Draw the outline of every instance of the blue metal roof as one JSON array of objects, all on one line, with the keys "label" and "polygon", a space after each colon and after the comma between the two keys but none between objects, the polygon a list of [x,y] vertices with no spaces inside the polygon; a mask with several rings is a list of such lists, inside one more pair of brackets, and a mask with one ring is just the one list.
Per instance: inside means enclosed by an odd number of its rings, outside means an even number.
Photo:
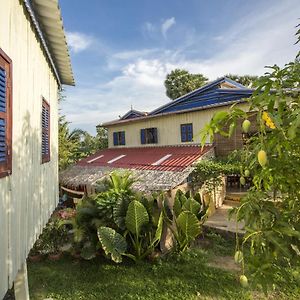
[{"label": "blue metal roof", "polygon": [[[226,102],[237,101],[243,98],[246,98],[252,95],[253,91],[252,89],[249,89],[238,83],[226,77],[222,77],[203,86],[166,104],[160,107],[149,113],[149,115],[155,115],[165,113],[187,110],[199,107],[204,108],[202,107],[226,103]],[[220,88],[221,83],[227,83],[234,88]]]},{"label": "blue metal roof", "polygon": [[123,120],[130,119],[139,117],[147,115],[147,114],[148,113],[139,111],[132,109],[129,111],[119,119]]}]

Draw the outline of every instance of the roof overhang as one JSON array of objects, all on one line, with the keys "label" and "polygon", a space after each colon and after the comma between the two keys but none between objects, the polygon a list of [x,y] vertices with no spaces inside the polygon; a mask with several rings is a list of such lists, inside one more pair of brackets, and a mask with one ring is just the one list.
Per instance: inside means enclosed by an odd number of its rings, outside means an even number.
[{"label": "roof overhang", "polygon": [[30,16],[34,26],[40,39],[59,84],[75,85],[68,48],[64,31],[60,8],[58,4],[58,0],[23,0],[26,8]]}]

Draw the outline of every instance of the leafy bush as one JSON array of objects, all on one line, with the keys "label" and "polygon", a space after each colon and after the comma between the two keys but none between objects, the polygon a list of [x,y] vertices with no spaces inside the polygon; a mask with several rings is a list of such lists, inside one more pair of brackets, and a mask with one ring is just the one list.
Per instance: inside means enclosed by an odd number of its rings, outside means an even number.
[{"label": "leafy bush", "polygon": [[[133,181],[130,173],[112,173],[108,180],[101,183],[101,192],[83,199],[76,209],[76,214],[70,219],[64,220],[60,223],[65,226],[71,226],[71,232],[73,236],[73,251],[81,250],[81,256],[86,259],[92,259],[97,251],[102,248],[107,256],[117,263],[122,262],[122,257],[125,256],[137,261],[145,258],[152,254],[158,246],[161,240],[164,223],[169,223],[176,241],[176,249],[183,252],[199,234],[201,231],[201,224],[205,219],[207,207],[201,202],[200,195],[196,195],[194,198],[185,196],[182,192],[178,192],[176,196],[174,209],[168,208],[170,215],[166,215],[167,203],[161,195],[152,195],[147,198],[131,189]],[[164,204],[164,209],[162,210],[159,203]]]},{"label": "leafy bush", "polygon": [[163,205],[164,219],[174,236],[175,242],[175,250],[181,252],[186,250],[191,243],[198,237],[201,232],[201,226],[204,222],[207,216],[208,209],[203,200],[202,202],[199,193],[192,197],[187,198],[185,194],[180,190],[178,190],[175,196],[173,208],[171,210],[166,200],[163,201]]},{"label": "leafy bush", "polygon": [[[286,282],[290,282],[300,277],[298,270],[300,262],[300,195],[299,191],[300,179],[300,104],[299,88],[300,81],[299,62],[296,58],[296,61],[288,64],[282,69],[277,66],[269,67],[270,71],[260,79],[258,87],[252,96],[247,100],[249,104],[249,113],[245,112],[233,105],[229,112],[217,113],[203,131],[203,141],[212,133],[224,131],[231,123],[233,128],[239,120],[247,120],[250,115],[256,116],[256,122],[257,134],[251,137],[242,152],[241,160],[242,168],[253,176],[253,186],[242,201],[241,206],[235,210],[237,220],[244,220],[246,232],[241,244],[237,242],[237,250],[243,250],[243,244],[250,242],[250,256],[246,263],[253,282],[261,284],[266,292],[279,277]],[[250,125],[248,120],[247,126],[243,126],[244,133]],[[286,90],[286,86],[293,87]],[[297,34],[300,36],[300,29]]]}]

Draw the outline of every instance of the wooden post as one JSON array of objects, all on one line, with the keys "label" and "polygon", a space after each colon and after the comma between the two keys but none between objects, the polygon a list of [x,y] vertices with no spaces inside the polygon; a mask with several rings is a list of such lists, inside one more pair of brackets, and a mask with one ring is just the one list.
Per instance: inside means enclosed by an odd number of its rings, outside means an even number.
[{"label": "wooden post", "polygon": [[22,266],[18,273],[14,282],[15,299],[18,300],[29,300],[29,291],[28,284],[27,269],[26,260],[22,265]]}]

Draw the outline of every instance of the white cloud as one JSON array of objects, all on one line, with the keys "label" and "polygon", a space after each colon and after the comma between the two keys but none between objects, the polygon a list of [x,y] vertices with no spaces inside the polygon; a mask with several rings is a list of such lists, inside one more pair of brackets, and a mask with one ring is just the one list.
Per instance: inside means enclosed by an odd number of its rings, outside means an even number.
[{"label": "white cloud", "polygon": [[79,32],[66,32],[66,36],[68,44],[72,52],[77,53],[85,50],[91,46],[93,39],[89,36]]},{"label": "white cloud", "polygon": [[172,18],[167,19],[162,23],[161,28],[162,35],[166,38],[167,34],[167,31],[171,29],[170,28],[176,24],[176,22],[174,17],[170,17]]},{"label": "white cloud", "polygon": [[[295,26],[298,20],[297,11],[293,6],[296,2],[284,1],[266,11],[250,13],[234,23],[232,27],[227,28],[213,36],[204,43],[198,42],[196,33],[193,33],[193,39],[188,39],[185,43],[171,49],[159,48],[152,48],[117,51],[110,54],[108,63],[118,67],[118,74],[106,82],[97,84],[89,88],[83,88],[79,86],[72,90],[67,88],[67,100],[63,104],[63,111],[73,123],[73,127],[80,127],[95,132],[93,129],[97,124],[118,118],[118,115],[123,115],[129,110],[131,105],[136,109],[150,111],[167,102],[168,100],[165,94],[164,81],[166,74],[175,68],[184,68],[194,73],[202,73],[212,80],[229,73],[263,75],[265,65],[272,65],[276,63],[282,65],[293,59],[299,49],[299,45],[294,45],[295,39]],[[211,55],[204,59],[200,55],[203,50],[210,42],[212,48]],[[199,52],[199,57],[190,58],[187,53],[189,49]]]}]

